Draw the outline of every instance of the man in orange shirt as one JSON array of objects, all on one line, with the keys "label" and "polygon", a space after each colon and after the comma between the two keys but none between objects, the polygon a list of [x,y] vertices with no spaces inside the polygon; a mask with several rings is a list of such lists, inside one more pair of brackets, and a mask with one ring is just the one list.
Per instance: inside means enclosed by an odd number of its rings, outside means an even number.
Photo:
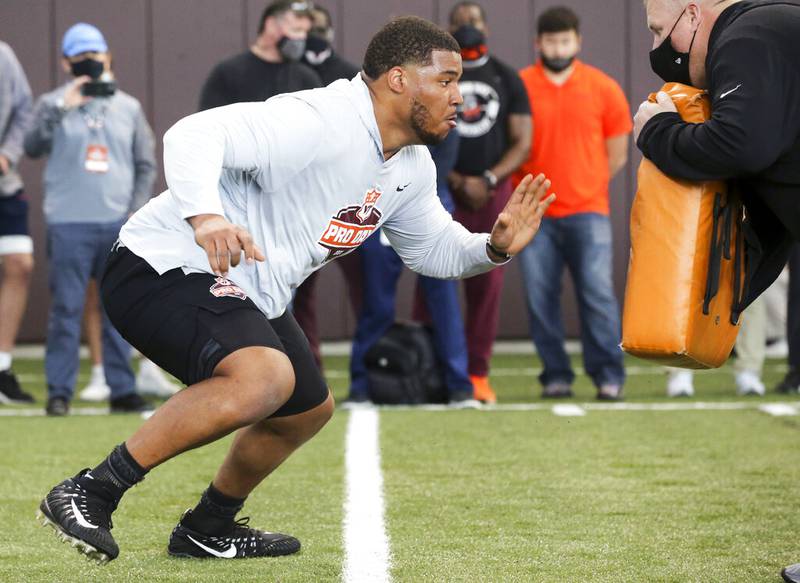
[{"label": "man in orange shirt", "polygon": [[578,16],[569,8],[557,7],[545,11],[538,20],[536,45],[541,59],[520,72],[532,107],[534,134],[530,157],[520,169],[518,179],[528,172],[544,172],[551,180],[558,197],[547,213],[537,237],[519,256],[524,282],[530,321],[530,333],[545,368],[540,377],[545,398],[571,397],[574,373],[564,347],[564,334],[560,305],[562,275],[565,264],[572,276],[578,300],[585,370],[598,388],[598,400],[621,400],[625,374],[621,350],[619,309],[612,286],[612,236],[609,218],[608,181],[625,165],[632,123],[629,106],[619,85],[604,73],[576,59],[581,47]]}]

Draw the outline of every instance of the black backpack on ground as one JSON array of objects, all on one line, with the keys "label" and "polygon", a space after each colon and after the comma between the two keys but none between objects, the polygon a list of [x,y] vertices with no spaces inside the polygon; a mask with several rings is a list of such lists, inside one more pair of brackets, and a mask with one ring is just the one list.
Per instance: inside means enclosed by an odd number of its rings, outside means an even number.
[{"label": "black backpack on ground", "polygon": [[447,403],[447,394],[429,330],[417,323],[403,323],[399,322],[392,325],[386,333],[370,348],[365,357],[368,383],[368,393],[371,401],[377,404],[388,404],[393,405],[404,404]]}]

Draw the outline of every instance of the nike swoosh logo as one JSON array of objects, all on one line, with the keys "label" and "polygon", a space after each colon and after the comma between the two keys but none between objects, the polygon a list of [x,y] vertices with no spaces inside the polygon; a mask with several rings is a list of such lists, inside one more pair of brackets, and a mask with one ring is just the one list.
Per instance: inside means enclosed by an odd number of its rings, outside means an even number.
[{"label": "nike swoosh logo", "polygon": [[741,83],[734,88],[721,94],[719,98],[720,99],[722,99],[731,93],[735,92],[737,90],[741,87]]},{"label": "nike swoosh logo", "polygon": [[93,525],[86,520],[76,505],[73,497],[71,501],[71,507],[76,520],[80,526],[87,528],[95,529],[99,526]]},{"label": "nike swoosh logo", "polygon": [[230,559],[235,557],[237,553],[237,549],[235,545],[231,544],[229,548],[222,552],[215,550],[204,545],[193,538],[189,535],[186,537],[203,550],[216,557]]},{"label": "nike swoosh logo", "polygon": [[407,187],[411,184],[410,182],[401,187],[399,186],[396,187],[396,191],[399,192],[403,191],[406,187]]}]

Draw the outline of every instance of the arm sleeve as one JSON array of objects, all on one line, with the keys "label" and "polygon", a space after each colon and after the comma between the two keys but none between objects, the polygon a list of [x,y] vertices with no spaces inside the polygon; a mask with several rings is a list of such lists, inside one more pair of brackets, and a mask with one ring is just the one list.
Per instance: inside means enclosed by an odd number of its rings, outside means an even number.
[{"label": "arm sleeve", "polygon": [[0,143],[0,153],[7,158],[12,165],[16,165],[23,152],[24,137],[32,118],[32,98],[30,86],[22,68],[12,51],[8,49],[7,62],[4,72],[12,75],[11,93],[8,97],[12,100],[12,116]]},{"label": "arm sleeve", "polygon": [[603,130],[603,134],[606,139],[630,133],[632,129],[632,119],[629,104],[621,88],[614,80],[609,78],[603,94],[604,103],[602,120]]},{"label": "arm sleeve", "polygon": [[64,113],[46,96],[42,96],[38,100],[34,110],[32,123],[24,138],[24,149],[26,154],[32,158],[38,158],[51,152],[54,132],[60,123]]},{"label": "arm sleeve", "polygon": [[199,104],[199,111],[201,111],[230,104],[231,100],[225,79],[223,64],[218,64],[212,71],[202,87]]},{"label": "arm sleeve", "polygon": [[187,218],[200,214],[224,214],[218,190],[218,183],[223,169],[248,171],[259,176],[261,182],[269,191],[280,187],[310,164],[316,155],[324,136],[324,124],[316,110],[305,102],[289,95],[264,102],[239,103],[190,115],[173,126],[164,136],[164,168],[167,184],[180,209],[182,218]]},{"label": "arm sleeve", "polygon": [[643,154],[665,173],[680,178],[691,180],[727,179],[742,174],[756,173],[771,165],[779,156],[783,146],[787,107],[784,84],[795,75],[784,66],[783,57],[759,39],[745,38],[729,42],[715,50],[718,56],[709,73],[713,88],[711,119],[701,124],[685,123],[676,112],[658,114],[648,121],[639,136],[637,144]]},{"label": "arm sleeve", "polygon": [[455,279],[468,277],[485,272],[498,265],[489,259],[486,249],[487,234],[472,234],[459,223],[455,222],[442,205],[436,193],[435,167],[430,161],[426,184],[417,198],[406,204],[382,226],[382,231],[407,267],[420,274],[441,279]]},{"label": "arm sleeve", "polygon": [[133,155],[135,167],[135,173],[132,202],[128,213],[133,213],[144,205],[152,195],[152,189],[156,174],[155,145],[153,133],[140,106],[137,111],[136,123],[133,144]]},{"label": "arm sleeve", "polygon": [[507,69],[508,85],[510,92],[509,114],[516,114],[531,115],[531,110],[529,98],[527,91],[518,73],[512,69]]}]

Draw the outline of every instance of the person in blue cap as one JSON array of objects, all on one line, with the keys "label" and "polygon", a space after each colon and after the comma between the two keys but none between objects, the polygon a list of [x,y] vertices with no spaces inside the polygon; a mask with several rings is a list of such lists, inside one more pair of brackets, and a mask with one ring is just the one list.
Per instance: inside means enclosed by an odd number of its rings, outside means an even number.
[{"label": "person in blue cap", "polygon": [[[124,221],[150,198],[156,171],[153,135],[140,104],[135,98],[115,88],[108,45],[100,30],[88,23],[78,23],[67,30],[62,43],[62,67],[74,77],[71,81],[40,97],[34,109],[34,120],[24,139],[25,152],[33,158],[48,156],[44,174],[44,213],[46,222],[50,287],[52,298],[49,315],[45,364],[48,389],[47,413],[52,416],[68,414],[78,372],[81,318],[84,308],[87,286],[91,278],[99,279],[108,253]],[[150,407],[136,392],[130,361],[130,348],[104,315],[103,320],[103,357],[106,379],[111,391],[111,410],[117,412],[143,411]]]}]

